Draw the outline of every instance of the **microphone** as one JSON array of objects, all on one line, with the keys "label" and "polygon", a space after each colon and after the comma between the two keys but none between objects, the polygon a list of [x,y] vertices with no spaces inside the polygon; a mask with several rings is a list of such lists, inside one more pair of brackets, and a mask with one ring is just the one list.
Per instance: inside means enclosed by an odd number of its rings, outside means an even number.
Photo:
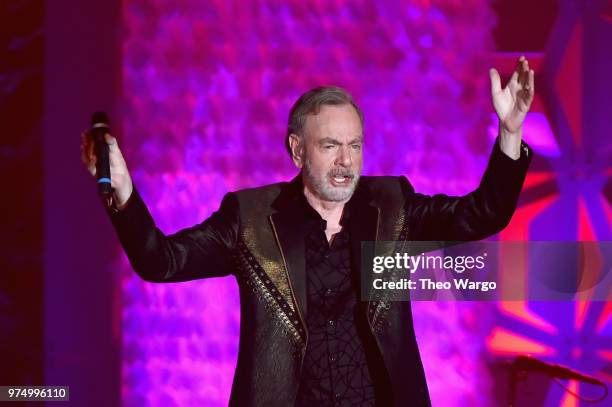
[{"label": "microphone", "polygon": [[521,355],[514,360],[513,368],[516,370],[541,372],[547,374],[552,377],[563,379],[573,379],[596,385],[605,386],[603,382],[594,377],[585,375],[563,366],[544,362],[529,356]]},{"label": "microphone", "polygon": [[100,196],[105,202],[110,203],[112,195],[111,180],[109,156],[109,149],[107,144],[104,139],[104,133],[110,133],[110,121],[107,114],[104,112],[96,112],[92,115],[91,124],[92,122],[91,133],[93,137],[96,157],[96,175],[98,186],[98,191]]}]

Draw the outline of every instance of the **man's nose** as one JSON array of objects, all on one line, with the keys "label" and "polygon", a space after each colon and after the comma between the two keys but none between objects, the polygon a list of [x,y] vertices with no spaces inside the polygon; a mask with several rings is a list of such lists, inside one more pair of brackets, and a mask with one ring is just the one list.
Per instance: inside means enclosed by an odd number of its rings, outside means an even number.
[{"label": "man's nose", "polygon": [[335,164],[338,165],[345,167],[350,167],[352,163],[352,155],[349,147],[343,146],[339,148],[339,152]]}]

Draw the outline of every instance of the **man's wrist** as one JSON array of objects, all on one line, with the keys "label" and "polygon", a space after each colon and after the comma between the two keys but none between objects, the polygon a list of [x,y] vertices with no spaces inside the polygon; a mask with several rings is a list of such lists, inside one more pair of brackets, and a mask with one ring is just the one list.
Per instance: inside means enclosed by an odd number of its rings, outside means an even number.
[{"label": "man's wrist", "polygon": [[128,188],[126,188],[126,191],[122,191],[121,193],[117,193],[117,191],[115,191],[113,198],[115,205],[115,206],[117,210],[121,210],[125,208],[128,204],[131,196],[133,192],[133,185],[130,183]]},{"label": "man's wrist", "polygon": [[502,152],[512,159],[515,160],[519,159],[521,154],[522,127],[515,132],[509,132],[500,122],[499,129],[499,134],[498,141],[500,149]]}]

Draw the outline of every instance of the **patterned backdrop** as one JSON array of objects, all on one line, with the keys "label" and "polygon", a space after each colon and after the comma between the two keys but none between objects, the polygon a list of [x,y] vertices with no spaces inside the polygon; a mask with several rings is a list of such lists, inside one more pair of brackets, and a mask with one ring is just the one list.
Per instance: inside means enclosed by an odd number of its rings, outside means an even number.
[{"label": "patterned backdrop", "polygon": [[[494,64],[492,30],[497,19],[487,0],[346,1],[257,1],[124,0],[123,76],[125,101],[121,142],[136,184],[161,229],[167,233],[198,223],[216,209],[224,192],[290,179],[297,173],[283,147],[288,111],[299,94],[320,84],[335,84],[349,89],[365,112],[365,174],[406,175],[420,192],[464,194],[477,186],[492,144],[488,68]],[[126,406],[227,405],[236,358],[240,316],[236,282],[231,278],[163,285],[141,282],[123,258],[117,260],[123,269],[123,399]],[[417,335],[434,406],[492,405],[496,390],[487,366],[492,354],[504,354],[509,327],[497,332],[498,305],[472,303],[418,303],[413,306]],[[534,118],[525,137],[543,152],[550,150],[549,124]]]}]

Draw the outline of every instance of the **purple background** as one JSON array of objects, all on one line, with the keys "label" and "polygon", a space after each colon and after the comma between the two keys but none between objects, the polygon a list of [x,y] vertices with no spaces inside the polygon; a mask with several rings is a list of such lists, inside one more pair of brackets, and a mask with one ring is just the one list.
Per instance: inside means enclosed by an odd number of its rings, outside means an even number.
[{"label": "purple background", "polygon": [[[162,230],[170,232],[199,222],[217,207],[225,191],[291,179],[297,172],[286,154],[283,143],[289,108],[301,93],[319,84],[336,84],[349,90],[365,112],[364,174],[406,174],[421,192],[465,193],[476,186],[492,143],[487,135],[490,107],[487,69],[491,64],[493,12],[484,0],[441,4],[433,7],[415,2],[299,2],[239,3],[159,2],[125,1],[124,6],[124,88],[126,103],[123,144],[137,185]],[[152,285],[143,282],[127,269],[123,283],[123,387],[125,404],[178,405],[189,404],[226,405],[237,354],[239,312],[236,282],[231,278],[176,285]],[[481,389],[489,380],[485,373],[474,379],[483,366],[478,357],[484,346],[479,334],[487,319],[469,328],[464,319],[482,311],[483,305],[457,304],[416,304],[415,315],[419,340],[434,404],[443,405],[490,404]]]},{"label": "purple background", "polygon": [[[299,95],[317,84],[336,84],[349,89],[364,110],[366,123],[365,174],[407,175],[419,192],[463,194],[477,186],[496,132],[489,97],[488,68],[495,65],[507,77],[519,55],[526,52],[537,72],[537,96],[523,135],[536,152],[518,209],[509,227],[497,238],[509,240],[612,240],[612,144],[610,140],[612,1],[545,0],[536,7],[529,1],[293,1],[243,2],[175,0],[109,0],[105,1],[49,0],[44,3],[44,24],[31,30],[44,39],[44,53],[36,65],[42,80],[31,106],[44,106],[37,119],[13,113],[1,116],[19,123],[33,123],[43,129],[38,139],[15,133],[22,146],[42,145],[43,169],[35,170],[27,161],[5,173],[14,184],[31,185],[20,174],[37,175],[38,210],[5,212],[12,223],[4,245],[10,268],[27,258],[37,261],[38,274],[14,273],[21,289],[0,285],[2,342],[11,344],[3,358],[24,368],[24,373],[3,384],[71,385],[71,400],[77,405],[171,406],[176,405],[226,405],[236,358],[239,315],[236,283],[232,278],[164,285],[142,283],[130,269],[95,194],[95,185],[78,160],[78,137],[92,111],[107,109],[136,183],[161,229],[168,233],[198,223],[216,209],[224,192],[290,179],[296,173],[283,147],[288,110]],[[561,303],[414,303],[417,336],[434,406],[486,406],[504,402],[507,379],[501,361],[523,352],[612,381],[612,304],[586,301]],[[44,227],[38,226],[34,248],[21,255],[13,237],[39,213],[44,215]],[[578,403],[555,385],[538,386],[546,406],[574,406]],[[35,35],[26,33],[7,43],[5,49],[23,49]],[[27,364],[16,355],[32,355],[36,339],[43,345],[45,358],[30,356]],[[599,394],[597,390],[571,382],[567,385],[592,398]],[[28,60],[20,60],[15,78],[34,70]],[[14,82],[3,80],[0,84],[10,94]],[[31,303],[25,313],[16,299]],[[3,141],[2,158],[12,156]],[[41,296],[27,287],[40,287]],[[517,270],[517,279],[528,272]]]}]

